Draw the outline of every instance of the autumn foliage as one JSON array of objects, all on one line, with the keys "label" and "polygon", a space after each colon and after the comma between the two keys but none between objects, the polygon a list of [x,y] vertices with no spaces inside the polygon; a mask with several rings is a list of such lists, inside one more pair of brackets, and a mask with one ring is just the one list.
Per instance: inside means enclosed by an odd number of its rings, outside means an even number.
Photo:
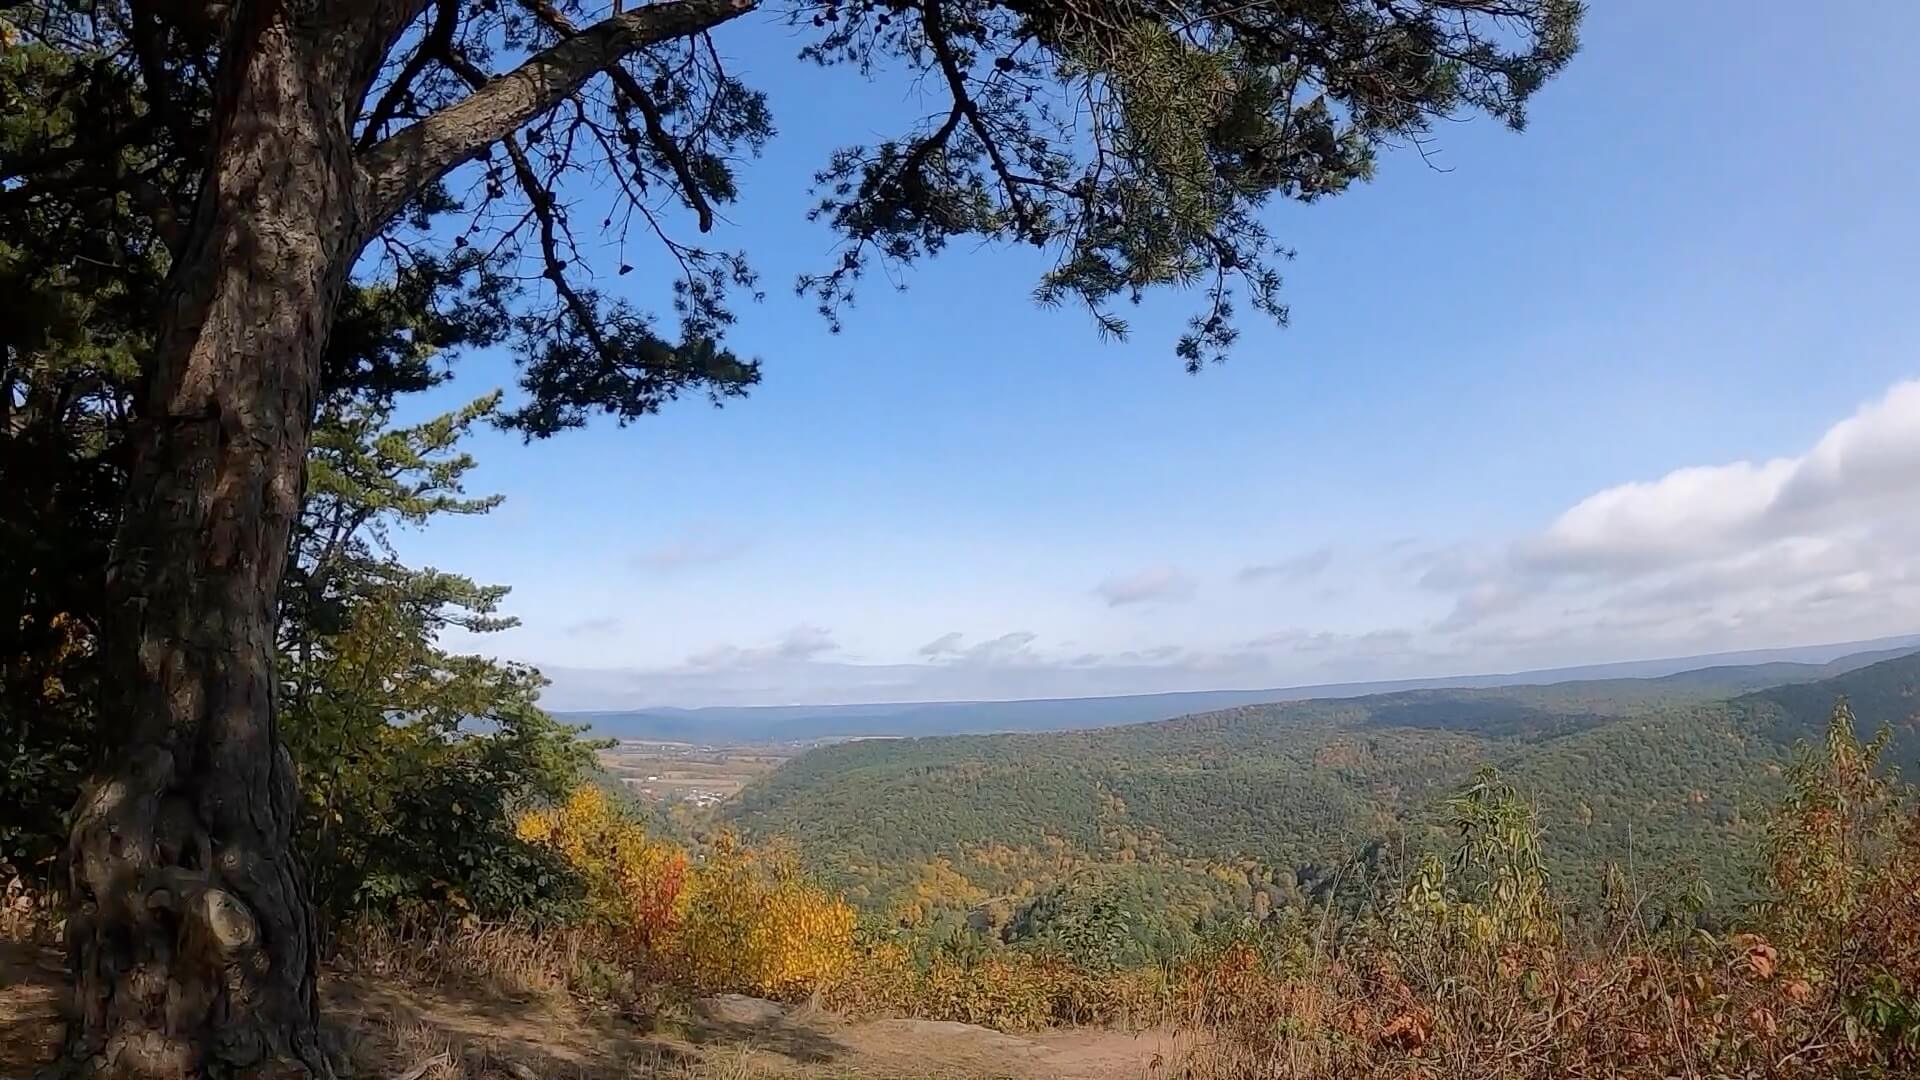
[{"label": "autumn foliage", "polygon": [[[691,983],[793,996],[812,990],[844,1013],[927,1016],[1022,1030],[1072,1022],[1172,1026],[1183,1032],[1180,1057],[1167,1061],[1168,1075],[1215,1079],[1385,1077],[1402,1080],[1594,1078],[1920,1076],[1920,817],[1879,758],[1883,742],[1858,740],[1845,706],[1836,711],[1824,741],[1790,770],[1790,795],[1773,818],[1757,886],[1768,901],[1734,929],[1709,933],[1620,884],[1599,920],[1571,918],[1540,854],[1540,828],[1530,808],[1495,772],[1485,771],[1447,804],[1455,845],[1368,886],[1370,899],[1276,918],[1236,936],[1144,968],[1094,965],[1052,946],[1015,947],[965,934],[937,940],[894,922],[855,929],[851,911],[806,881],[789,857],[721,843],[685,866],[675,918],[654,947]],[[606,813],[604,804],[580,795],[543,822]],[[620,842],[593,849],[617,859]],[[633,865],[677,865],[652,856]]]},{"label": "autumn foliage", "polygon": [[[1292,908],[1179,956],[1140,966],[1094,962],[1071,946],[1105,932],[1102,908],[1075,909],[1078,932],[1014,943],[976,932],[937,934],[895,919],[857,922],[852,907],[811,880],[789,851],[745,846],[724,834],[692,850],[651,835],[599,789],[582,787],[557,805],[519,817],[519,838],[555,853],[580,876],[586,894],[579,921],[550,938],[627,973],[636,984],[819,1000],[843,1014],[920,1016],[1022,1030],[1065,1024],[1152,1026],[1179,1032],[1157,1075],[1204,1080],[1456,1080],[1631,1080],[1920,1076],[1920,823],[1908,794],[1880,760],[1885,741],[1860,741],[1845,705],[1835,711],[1824,740],[1788,771],[1790,793],[1770,822],[1756,886],[1766,900],[1736,927],[1708,930],[1680,909],[1662,909],[1619,873],[1600,914],[1577,917],[1553,888],[1532,808],[1491,769],[1444,805],[1455,843],[1311,908]],[[542,971],[537,948],[493,977],[516,986]]]},{"label": "autumn foliage", "polygon": [[637,955],[652,957],[670,942],[682,908],[689,859],[686,852],[674,845],[649,837],[643,828],[622,816],[600,789],[583,784],[556,807],[523,813],[515,827],[519,838],[555,850],[580,877],[585,892],[586,918]]},{"label": "autumn foliage", "polygon": [[790,852],[748,849],[723,834],[693,871],[671,951],[681,969],[696,985],[786,997],[800,996],[841,980],[854,962],[854,910],[843,900],[811,882]]},{"label": "autumn foliage", "polygon": [[1806,752],[1791,773],[1791,794],[1770,825],[1767,859],[1757,872],[1766,901],[1740,929],[1724,934],[1653,920],[1638,900],[1617,906],[1606,925],[1582,927],[1561,916],[1536,855],[1538,829],[1525,805],[1488,773],[1450,804],[1461,841],[1452,858],[1424,861],[1382,908],[1311,936],[1306,951],[1236,944],[1188,966],[1179,977],[1175,1014],[1206,1035],[1181,1064],[1182,1075],[1215,1080],[1356,1077],[1414,1080],[1557,1078],[1903,1077],[1920,1075],[1920,816],[1878,758],[1886,741],[1861,742],[1842,703],[1819,749]]},{"label": "autumn foliage", "polygon": [[724,834],[697,856],[629,821],[599,788],[582,785],[557,806],[523,814],[516,828],[521,839],[553,849],[579,874],[585,889],[585,924],[604,933],[621,962],[654,976],[706,991],[739,991],[785,998],[803,996],[842,977],[853,961],[854,912],[845,902],[809,881],[788,852],[746,848]]}]

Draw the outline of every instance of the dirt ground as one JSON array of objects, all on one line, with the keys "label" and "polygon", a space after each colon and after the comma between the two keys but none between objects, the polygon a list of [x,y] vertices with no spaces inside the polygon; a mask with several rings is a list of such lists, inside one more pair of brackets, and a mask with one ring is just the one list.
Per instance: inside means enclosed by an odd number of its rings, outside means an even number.
[{"label": "dirt ground", "polygon": [[54,950],[0,941],[0,1078],[10,1079],[30,1076],[36,1067],[50,1058],[56,1046],[60,1030],[59,991],[64,979],[63,956]]},{"label": "dirt ground", "polygon": [[[1150,1080],[1183,1049],[1174,1033],[1073,1029],[1018,1036],[960,1023],[899,1019],[850,1022],[820,1011],[734,996],[705,999],[679,1018],[655,1018],[646,1025],[564,1001],[507,1001],[452,989],[405,988],[356,978],[331,978],[322,983],[327,1013],[355,1074],[396,1080],[609,1080],[620,1077],[744,1080],[765,1077],[862,1080]],[[0,943],[0,1078],[25,1078],[50,1057],[58,1043],[62,958],[54,950]]]}]

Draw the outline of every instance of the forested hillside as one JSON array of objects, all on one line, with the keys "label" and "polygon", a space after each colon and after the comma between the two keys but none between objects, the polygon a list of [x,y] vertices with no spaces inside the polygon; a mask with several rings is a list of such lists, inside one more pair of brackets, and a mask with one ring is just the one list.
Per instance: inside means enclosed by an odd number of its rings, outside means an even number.
[{"label": "forested hillside", "polygon": [[1674,903],[1724,912],[1747,898],[1761,809],[1775,801],[1794,743],[1819,733],[1838,696],[1896,728],[1889,760],[1906,763],[1919,753],[1920,657],[1909,654],[1822,680],[1728,695],[1755,684],[1764,669],[1723,669],[1662,678],[1475,690],[1436,690],[1236,708],[1155,723],[1080,732],[858,741],[809,752],[743,792],[726,816],[751,836],[789,836],[861,906],[910,923],[1011,920],[1035,897],[1064,882],[1101,891],[1152,892],[1164,902],[1145,936],[1182,935],[1202,924],[1330,889],[1356,856],[1374,850],[1424,849],[1444,841],[1435,807],[1483,764],[1496,764],[1538,807],[1546,829],[1547,859],[1569,895],[1596,901],[1609,865]]}]

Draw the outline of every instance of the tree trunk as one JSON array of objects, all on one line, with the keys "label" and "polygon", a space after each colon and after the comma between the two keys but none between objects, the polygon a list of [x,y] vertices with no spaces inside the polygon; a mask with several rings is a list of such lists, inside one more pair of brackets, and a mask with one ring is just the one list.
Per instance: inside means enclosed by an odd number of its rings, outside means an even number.
[{"label": "tree trunk", "polygon": [[112,681],[108,762],[82,796],[68,850],[69,946],[76,1000],[63,1060],[69,1071],[108,1076],[238,1076],[303,1070],[329,1075],[317,1028],[315,920],[291,841],[298,809],[291,761],[277,734],[273,609],[301,496],[319,365],[336,300],[362,240],[346,113],[354,73],[342,70],[340,43],[289,17],[287,4],[240,4],[224,53],[217,140],[191,228],[173,272],[156,339],[156,359],[135,435],[131,484],[109,572],[112,617],[105,642]]}]

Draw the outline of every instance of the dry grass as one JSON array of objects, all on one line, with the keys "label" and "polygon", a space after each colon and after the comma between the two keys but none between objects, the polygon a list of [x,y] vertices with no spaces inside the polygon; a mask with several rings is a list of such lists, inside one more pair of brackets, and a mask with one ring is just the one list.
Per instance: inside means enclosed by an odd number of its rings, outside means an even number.
[{"label": "dry grass", "polygon": [[518,925],[449,923],[407,926],[381,920],[359,920],[338,933],[332,962],[337,971],[418,987],[456,986],[480,990],[495,998],[517,1001],[560,998],[571,989],[570,973],[580,968],[582,943],[578,934],[561,933],[540,935]]},{"label": "dry grass", "polygon": [[348,1065],[356,1075],[394,1080],[686,1080],[767,1080],[784,1074],[758,1059],[749,1046],[729,1047],[696,1056],[665,1046],[641,1047],[612,1061],[565,1063],[532,1057],[527,1046],[493,1039],[466,1040],[426,1020],[388,1015],[362,1025],[355,1033],[358,1043],[351,1048]]},{"label": "dry grass", "polygon": [[959,958],[938,955],[927,961],[917,961],[895,944],[883,943],[863,951],[846,976],[826,988],[819,999],[839,1014],[861,1017],[905,1017],[978,1024],[1006,1031],[1031,1031],[1060,1026],[1092,1025],[1140,1029],[1164,1022],[1172,1015],[1173,989],[1168,973],[1158,968],[1091,972],[1060,955],[1010,950],[979,957]]}]

